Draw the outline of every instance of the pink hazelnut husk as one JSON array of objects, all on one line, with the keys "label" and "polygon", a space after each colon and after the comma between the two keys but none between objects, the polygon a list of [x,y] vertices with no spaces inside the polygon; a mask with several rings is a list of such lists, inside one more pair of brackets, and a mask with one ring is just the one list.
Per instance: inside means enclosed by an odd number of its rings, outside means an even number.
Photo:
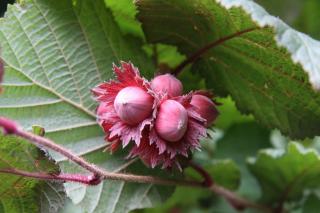
[{"label": "pink hazelnut husk", "polygon": [[99,103],[101,104],[97,107],[96,113],[99,117],[100,116],[102,115],[108,111],[108,109],[105,103]]},{"label": "pink hazelnut husk", "polygon": [[176,142],[180,140],[184,135],[186,133],[188,122],[188,114],[186,109],[178,102],[174,100],[166,100],[160,105],[159,110],[155,123],[155,129],[159,136],[165,140],[171,142]]},{"label": "pink hazelnut husk", "polygon": [[216,108],[216,104],[209,98],[203,95],[202,95],[197,94],[192,96],[191,103],[195,108],[195,110],[202,118],[206,119],[207,123],[206,125],[207,127],[211,125],[214,120],[216,119],[219,114],[219,113]]},{"label": "pink hazelnut husk", "polygon": [[133,86],[129,86],[124,88],[120,90],[115,99],[114,104],[114,108],[117,114],[122,121],[130,125],[136,125],[150,116],[152,112],[153,102],[153,97],[144,90],[142,88]]},{"label": "pink hazelnut husk", "polygon": [[151,82],[151,88],[155,91],[159,93],[165,93],[170,97],[174,97],[182,95],[183,91],[183,86],[181,82],[177,78],[170,74],[163,74],[165,75],[160,75],[154,78]]}]

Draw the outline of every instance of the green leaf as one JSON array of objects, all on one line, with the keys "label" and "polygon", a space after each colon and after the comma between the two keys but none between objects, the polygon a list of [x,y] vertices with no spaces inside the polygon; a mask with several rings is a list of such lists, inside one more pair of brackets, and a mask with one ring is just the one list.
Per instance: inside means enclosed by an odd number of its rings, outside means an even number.
[{"label": "green leaf", "polygon": [[[203,167],[210,175],[213,178],[214,182],[222,186],[231,190],[235,190],[239,187],[240,183],[240,171],[236,164],[231,160],[215,160],[217,161],[207,162]],[[196,172],[193,169],[189,168],[185,170],[186,174],[191,177],[200,181],[204,179]]]},{"label": "green leaf", "polygon": [[320,208],[320,200],[318,196],[314,194],[310,194],[304,203],[303,208],[301,209],[303,209],[302,213],[317,213]]},{"label": "green leaf", "polygon": [[37,192],[40,195],[37,201],[39,203],[40,211],[42,213],[56,213],[58,212],[64,207],[66,199],[66,196],[64,187],[62,183],[54,182],[45,182],[37,185]]},{"label": "green leaf", "polygon": [[[118,65],[120,60],[131,61],[136,65],[145,76],[152,76],[154,67],[142,50],[141,42],[131,37],[123,35],[113,19],[111,12],[107,9],[103,0],[92,1],[88,0],[65,1],[45,0],[27,0],[21,5],[16,4],[9,7],[5,18],[0,21],[0,42],[2,46],[2,58],[6,65],[6,73],[4,85],[4,93],[0,99],[0,115],[4,115],[18,121],[26,129],[31,130],[32,125],[42,126],[46,131],[46,136],[76,153],[83,156],[93,163],[97,164],[110,171],[119,171],[132,165],[124,160],[125,154],[110,155],[102,150],[105,148],[104,135],[96,122],[95,113],[96,102],[91,97],[90,89],[113,76],[111,68],[114,61]],[[81,186],[80,192],[75,194],[71,184],[66,184],[67,195],[86,212],[127,212],[135,208],[150,207],[154,204],[163,201],[172,191],[174,187],[161,187],[150,184],[142,184],[126,183],[119,181],[106,181],[96,187]],[[58,162],[63,172],[68,173],[79,171],[78,167],[69,163],[64,157],[50,151],[51,156]],[[149,172],[144,165],[139,164],[139,169],[133,167],[132,173],[137,173],[142,170]]]},{"label": "green leaf", "polygon": [[135,5],[134,5],[132,0],[105,0],[105,4],[110,8],[114,17],[122,32],[126,34],[130,34],[144,39],[144,35],[142,30],[141,25],[135,18],[137,11]]},{"label": "green leaf", "polygon": [[[34,190],[37,183],[37,181],[23,178],[16,176],[5,174],[0,173],[1,180],[0,185],[0,208],[1,212],[12,212],[16,213],[21,212],[25,212],[30,213],[38,211],[37,202],[37,196]],[[0,135],[0,169],[17,168],[27,170],[34,170],[34,160],[35,152],[34,147],[31,146],[18,139],[10,137],[11,138]]]},{"label": "green leaf", "polygon": [[237,109],[234,102],[231,97],[228,97],[224,98],[216,98],[216,101],[222,105],[217,105],[218,110],[220,114],[215,122],[215,127],[221,129],[227,129],[236,123],[244,123],[249,122],[254,120],[253,116],[251,115],[245,115],[240,113]]},{"label": "green leaf", "polygon": [[[38,212],[49,212],[47,211],[41,211],[39,207],[39,198],[44,196],[43,191],[38,191],[41,186],[50,185],[51,183],[47,183],[33,179],[2,173],[0,173],[1,182],[0,183],[0,212],[10,212],[14,213],[23,212],[29,213]],[[51,172],[56,171],[56,166],[47,160],[38,148],[20,139],[13,137],[4,136],[0,134],[0,169],[18,169],[33,172]],[[57,212],[59,208],[58,206],[56,211],[50,211],[53,212]]]},{"label": "green leaf", "polygon": [[213,166],[207,165],[204,167],[212,176],[215,182],[222,186],[231,190],[235,190],[239,187],[240,183],[240,171],[234,161],[230,160],[222,160],[220,161],[214,162]]},{"label": "green leaf", "polygon": [[168,200],[168,201],[163,204],[151,209],[145,209],[141,211],[136,211],[133,213],[154,213],[175,212],[192,213],[213,212],[234,213],[232,207],[222,209],[214,205],[223,200],[223,198],[215,196],[210,192],[202,189],[186,187],[177,187],[174,193]]},{"label": "green leaf", "polygon": [[255,176],[259,182],[263,191],[263,201],[271,203],[275,203],[287,201],[296,201],[302,198],[303,192],[307,189],[315,189],[320,187],[320,158],[318,153],[313,149],[306,149],[298,143],[291,142],[288,145],[286,150],[272,149],[262,150],[255,159],[252,158],[248,161],[250,170]]},{"label": "green leaf", "polygon": [[[177,46],[180,52],[189,56],[210,43],[234,35],[233,39],[221,42],[205,54],[193,65],[192,70],[200,73],[206,79],[208,87],[213,88],[215,93],[222,95],[230,94],[235,101],[238,108],[245,113],[252,113],[256,119],[266,126],[272,128],[278,128],[284,133],[296,138],[301,138],[320,134],[320,95],[316,90],[320,90],[320,70],[319,53],[320,43],[303,34],[292,29],[277,18],[271,16],[262,8],[252,1],[248,0],[181,0],[175,1],[171,0],[136,0],[139,12],[138,17],[141,22],[148,41],[154,43],[159,42]],[[246,30],[250,31],[241,34]]]},{"label": "green leaf", "polygon": [[256,199],[260,197],[260,192],[258,184],[254,177],[249,173],[246,163],[246,157],[255,155],[257,151],[261,149],[270,147],[269,131],[263,128],[254,122],[247,122],[245,123],[240,123],[232,125],[225,133],[217,142],[216,149],[213,155],[214,158],[219,159],[231,158],[236,163],[239,168],[241,172],[241,181],[239,190],[238,190],[240,194],[251,199]]},{"label": "green leaf", "polygon": [[[87,186],[82,184],[72,183],[66,183],[65,185],[67,193],[70,197],[76,207],[84,210],[84,212],[117,212],[128,212],[134,209],[149,208],[154,206],[163,202],[173,193],[174,189],[173,187],[167,187],[150,184],[143,184],[131,183],[120,181],[113,181],[105,181],[97,186]],[[121,166],[125,172],[137,174],[152,175],[161,177],[174,178],[173,174],[169,174],[164,171],[153,170],[151,171],[147,169],[139,162],[130,162],[123,166],[123,161],[124,155],[118,154],[109,159],[99,163],[99,159],[106,153],[101,153],[99,157],[98,154],[92,155],[98,165],[107,168],[111,171],[119,171]],[[76,167],[72,165],[62,165],[64,166],[68,166],[68,170],[78,171]],[[88,159],[92,161],[89,156]]]}]

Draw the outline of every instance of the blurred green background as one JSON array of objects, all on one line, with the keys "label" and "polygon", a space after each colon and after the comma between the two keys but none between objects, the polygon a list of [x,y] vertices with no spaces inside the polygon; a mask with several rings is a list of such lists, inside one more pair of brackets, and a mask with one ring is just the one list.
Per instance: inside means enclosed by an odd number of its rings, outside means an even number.
[{"label": "blurred green background", "polygon": [[318,40],[320,39],[320,0],[256,0],[259,4],[263,6],[268,12],[275,16],[279,17],[291,26],[299,31],[303,32]]}]

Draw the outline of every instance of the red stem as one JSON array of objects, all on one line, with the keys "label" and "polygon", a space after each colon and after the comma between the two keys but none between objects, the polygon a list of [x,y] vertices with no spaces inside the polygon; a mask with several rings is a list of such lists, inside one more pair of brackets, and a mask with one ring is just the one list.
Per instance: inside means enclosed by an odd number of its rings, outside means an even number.
[{"label": "red stem", "polygon": [[13,122],[7,119],[0,119],[0,126],[2,126],[11,133],[26,139],[31,143],[36,145],[46,147],[58,152],[87,170],[95,174],[91,176],[86,176],[75,174],[66,174],[56,175],[41,173],[32,173],[15,169],[2,169],[0,172],[7,173],[41,179],[46,179],[70,181],[74,181],[92,185],[98,184],[101,180],[106,179],[117,180],[129,182],[158,184],[162,185],[183,186],[202,188],[206,188],[225,198],[235,209],[242,209],[249,207],[259,209],[270,213],[270,208],[257,204],[253,203],[242,198],[230,191],[218,185],[213,183],[212,179],[202,167],[196,165],[192,166],[205,178],[205,184],[195,181],[167,179],[151,176],[146,176],[129,174],[109,172],[92,164],[61,146],[46,138],[24,131],[16,126]]},{"label": "red stem", "polygon": [[273,209],[269,208],[269,207],[252,202],[243,198],[239,196],[233,192],[220,186],[216,184],[213,184],[209,189],[219,195],[225,198],[235,209],[239,210],[243,210],[247,208],[251,208],[260,210],[262,212],[269,212],[269,213],[273,212]]},{"label": "red stem", "polygon": [[0,173],[4,173],[18,175],[22,176],[27,177],[45,180],[55,180],[68,181],[81,183],[89,185],[98,185],[101,181],[102,180],[98,177],[93,175],[70,174],[50,174],[38,172],[30,172],[17,169],[13,168],[10,168],[6,169],[0,169]]},{"label": "red stem", "polygon": [[204,168],[197,164],[191,161],[189,163],[190,168],[191,167],[201,175],[204,179],[203,184],[205,187],[209,187],[213,185],[214,183],[213,179],[210,175]]},{"label": "red stem", "polygon": [[110,172],[103,169],[95,165],[90,163],[83,158],[73,153],[69,150],[60,145],[55,143],[49,139],[25,131],[20,128],[18,128],[14,122],[8,119],[5,118],[1,119],[6,122],[0,122],[0,126],[4,127],[5,131],[8,128],[8,124],[14,124],[13,126],[9,126],[13,130],[9,132],[28,140],[31,143],[37,146],[44,147],[51,149],[63,155],[80,166],[88,171],[92,172],[96,177],[101,177],[101,179],[108,179],[125,181],[130,182],[146,183],[150,183],[166,185],[182,185],[187,186],[202,187],[201,183],[193,181],[178,180],[172,179],[164,179],[156,177],[151,176],[147,176],[128,174]]},{"label": "red stem", "polygon": [[4,129],[4,134],[15,134],[17,132],[18,128],[17,124],[13,121],[3,117],[0,117],[0,127],[1,125]]}]

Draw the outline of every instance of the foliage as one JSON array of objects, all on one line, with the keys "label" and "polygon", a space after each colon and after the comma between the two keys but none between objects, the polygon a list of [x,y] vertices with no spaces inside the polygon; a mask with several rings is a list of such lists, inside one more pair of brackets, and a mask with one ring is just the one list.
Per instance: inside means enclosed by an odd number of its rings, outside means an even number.
[{"label": "foliage", "polygon": [[[48,210],[53,208],[57,210],[62,207],[64,200],[64,189],[59,192],[54,189],[50,196],[46,196],[52,186],[52,183],[48,182],[40,182],[35,180],[22,178],[18,176],[14,176],[7,174],[9,175],[1,175],[2,180],[0,184],[1,191],[0,192],[0,206],[1,212],[29,212],[31,213],[40,211],[45,212],[52,212]],[[48,161],[42,151],[22,140],[14,137],[6,137],[0,134],[0,169],[8,169],[12,168],[29,171],[34,171],[57,172],[56,165]],[[59,195],[60,198],[56,200],[54,196]],[[57,183],[55,188],[61,187]]]},{"label": "foliage", "polygon": [[[252,0],[139,0],[133,2],[129,0],[67,0],[63,1],[45,0],[25,0],[9,6],[4,18],[0,18],[0,34],[1,58],[4,63],[5,71],[0,99],[0,117],[4,116],[14,119],[26,130],[45,130],[45,136],[51,139],[106,170],[163,177],[182,178],[190,180],[202,180],[192,168],[186,168],[182,174],[157,168],[152,171],[140,162],[126,160],[127,149],[116,153],[103,152],[106,145],[102,131],[97,124],[95,114],[96,106],[90,91],[96,85],[112,78],[112,63],[119,64],[121,60],[133,62],[146,78],[150,78],[156,74],[173,71],[182,62],[210,43],[218,41],[212,48],[200,55],[178,75],[186,90],[211,89],[219,102],[220,116],[215,124],[215,128],[208,131],[210,136],[202,142],[202,151],[194,152],[193,160],[207,170],[217,183],[248,199],[282,210],[305,212],[312,212],[319,208],[319,138],[311,139],[320,134],[320,65],[319,58],[320,43],[306,35],[296,31],[279,19],[270,15]],[[134,210],[138,212],[212,212],[218,210],[225,212],[235,211],[226,201],[205,190],[182,187],[164,186],[107,180],[96,186],[91,186],[75,183],[44,182],[0,173],[0,212],[80,212],[128,212]],[[76,173],[85,171],[64,157],[52,151],[42,150],[15,137],[0,135],[0,169],[15,168],[32,171]],[[290,25],[319,39],[319,24],[317,20],[319,5],[318,0],[273,1],[259,0],[272,14],[279,15]],[[270,131],[278,128],[283,135]],[[57,164],[53,164],[49,159],[53,159]],[[134,209],[153,208],[144,210]]]},{"label": "foliage", "polygon": [[[231,35],[237,35],[236,37],[213,48],[194,65],[193,69],[205,77],[208,87],[213,89],[219,95],[231,94],[242,112],[254,114],[255,118],[266,126],[279,128],[282,132],[296,138],[311,137],[319,133],[319,117],[318,104],[320,96],[312,87],[317,88],[319,71],[316,58],[318,54],[312,47],[320,47],[320,43],[313,40],[306,36],[294,31],[278,19],[270,16],[257,5],[250,1],[209,1],[204,0],[190,1],[168,1],[140,0],[136,3],[139,8],[138,18],[142,23],[148,42],[161,42],[177,46],[182,53],[190,55],[205,45]],[[242,35],[238,33],[249,29],[250,30]],[[303,55],[302,50],[310,53]],[[185,26],[179,29],[175,26]],[[164,26],[160,23],[169,23]],[[286,47],[282,49],[277,45]],[[302,66],[295,63],[299,62]]]},{"label": "foliage", "polygon": [[[319,155],[316,151],[304,149],[301,145],[294,143],[289,143],[286,150],[264,150],[259,153],[256,159],[250,159],[249,164],[250,171],[256,176],[263,190],[263,200],[266,202],[282,202],[300,199],[304,191],[308,189],[314,189],[319,187],[320,167],[319,160]],[[271,174],[278,174],[276,175],[269,175]]]},{"label": "foliage", "polygon": [[[221,161],[205,162],[207,163],[203,165],[203,168],[212,176],[216,183],[220,185],[230,189],[235,190],[239,187],[240,181],[240,172],[237,166],[233,161],[229,160],[219,160]],[[201,180],[202,176],[201,178],[198,173],[197,173],[191,169],[187,168],[184,172],[186,173],[186,176],[191,178]]]}]

